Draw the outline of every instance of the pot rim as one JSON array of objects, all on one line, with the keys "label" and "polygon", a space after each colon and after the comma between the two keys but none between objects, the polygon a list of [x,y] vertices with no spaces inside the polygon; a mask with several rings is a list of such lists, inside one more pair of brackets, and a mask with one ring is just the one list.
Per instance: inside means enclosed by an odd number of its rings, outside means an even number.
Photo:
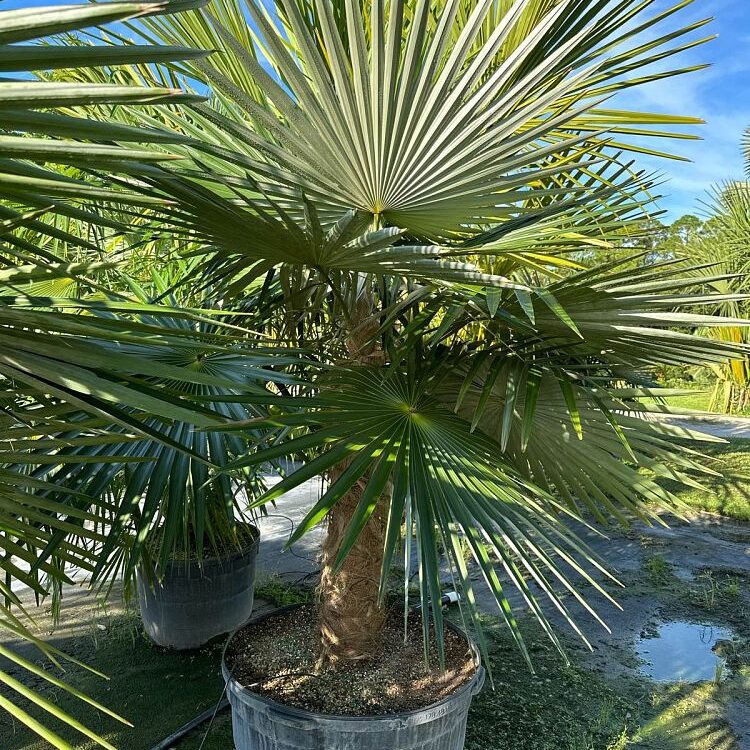
[{"label": "pot rim", "polygon": [[[249,555],[250,554],[257,554],[261,537],[261,533],[258,526],[250,522],[244,522],[244,525],[252,529],[254,533],[253,540],[241,548],[228,555],[214,555],[199,559],[177,560],[169,560],[166,565],[164,572],[174,567],[186,568],[191,567],[202,567],[208,564],[224,564]],[[143,566],[143,562],[139,562],[137,567],[140,571]],[[154,563],[155,571],[158,563]]]},{"label": "pot rim", "polygon": [[457,633],[461,634],[466,640],[472,653],[476,670],[472,678],[466,682],[445,698],[417,709],[393,713],[358,716],[322,713],[307,710],[285,704],[263,696],[242,685],[232,675],[226,663],[226,650],[237,633],[249,624],[261,622],[273,616],[305,606],[304,604],[291,604],[271,611],[250,619],[242,625],[230,633],[222,652],[221,667],[227,692],[232,688],[239,693],[248,695],[278,712],[300,718],[315,717],[325,720],[354,722],[407,719],[437,709],[470,691],[472,695],[476,694],[484,684],[485,672],[477,646],[464,630],[452,622],[445,620],[445,626]]}]

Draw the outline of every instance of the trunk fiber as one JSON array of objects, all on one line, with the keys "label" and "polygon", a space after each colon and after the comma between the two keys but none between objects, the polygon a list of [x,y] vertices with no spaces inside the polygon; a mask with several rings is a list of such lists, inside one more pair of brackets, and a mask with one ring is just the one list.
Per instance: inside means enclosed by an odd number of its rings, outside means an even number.
[{"label": "trunk fiber", "polygon": [[[367,474],[334,506],[328,517],[328,528],[322,551],[322,569],[319,589],[322,649],[322,662],[327,663],[368,659],[375,653],[381,640],[385,619],[385,609],[378,604],[379,586],[388,513],[386,498],[381,498],[359,537],[338,571],[334,573],[333,566],[367,482]],[[346,466],[341,464],[329,479],[334,482]]]},{"label": "trunk fiber", "polygon": [[[320,607],[321,663],[331,663],[370,659],[380,645],[385,621],[385,610],[378,603],[379,586],[388,516],[388,496],[380,498],[374,511],[338,571],[334,573],[333,567],[368,481],[370,473],[366,473],[334,506],[328,516],[328,528],[322,551],[322,567],[319,591]],[[378,342],[374,340],[379,325],[371,295],[363,294],[358,300],[346,344],[351,359],[361,365],[384,366],[385,356]],[[351,459],[341,463],[330,472],[329,481],[334,482],[349,465]]]}]

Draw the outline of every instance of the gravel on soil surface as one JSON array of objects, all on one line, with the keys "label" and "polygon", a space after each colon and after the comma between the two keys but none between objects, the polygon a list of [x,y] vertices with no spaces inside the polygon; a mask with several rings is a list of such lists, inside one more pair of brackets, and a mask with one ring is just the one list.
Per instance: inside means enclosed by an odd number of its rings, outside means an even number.
[{"label": "gravel on soil surface", "polygon": [[250,623],[237,633],[227,647],[226,661],[233,678],[258,694],[289,706],[324,714],[363,716],[390,714],[423,708],[445,698],[474,676],[476,668],[472,652],[465,637],[449,628],[445,630],[446,669],[442,671],[438,666],[434,630],[430,637],[430,664],[425,664],[421,617],[417,614],[410,615],[405,632],[401,612],[394,612],[387,622],[381,647],[372,660],[318,668],[319,652],[319,637],[315,605],[306,605],[296,609],[283,611],[257,623]]}]

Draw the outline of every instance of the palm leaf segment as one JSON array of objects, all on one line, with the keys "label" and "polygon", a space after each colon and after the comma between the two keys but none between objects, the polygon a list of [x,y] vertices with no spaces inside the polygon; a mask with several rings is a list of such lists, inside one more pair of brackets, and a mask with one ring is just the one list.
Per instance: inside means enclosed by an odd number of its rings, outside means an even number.
[{"label": "palm leaf segment", "polygon": [[[195,424],[217,424],[223,415],[168,396],[164,388],[149,387],[148,378],[165,374],[165,366],[153,367],[117,348],[130,337],[150,336],[155,344],[166,333],[163,326],[128,321],[121,316],[135,311],[128,300],[75,301],[36,296],[51,290],[89,284],[87,275],[101,269],[96,263],[70,264],[32,242],[33,233],[89,252],[99,249],[82,235],[39,220],[40,213],[53,207],[69,218],[113,225],[98,213],[67,206],[29,188],[23,201],[37,209],[28,213],[6,204],[0,209],[3,267],[0,277],[2,318],[0,368],[3,390],[0,436],[3,467],[0,471],[0,547],[2,554],[0,629],[39,646],[46,659],[57,665],[67,657],[32,634],[33,625],[10,583],[20,581],[42,598],[68,580],[65,570],[68,564],[91,571],[95,546],[103,541],[91,525],[102,522],[93,498],[31,475],[34,469],[65,464],[64,452],[75,446],[123,443],[122,429],[149,433],[143,414],[156,416],[160,428],[181,416]],[[71,57],[60,56],[56,48],[23,44],[39,37],[167,9],[165,3],[115,3],[98,5],[26,9],[0,12],[0,68],[5,75],[32,69],[103,64],[103,50],[80,50]],[[33,81],[22,75],[16,81],[5,76],[0,84],[0,111],[4,127],[14,130],[7,120],[23,120],[30,107],[70,106],[104,101],[136,103],[183,96],[177,91]],[[114,750],[112,744],[6,672],[0,672],[3,689],[0,707],[59,750],[72,750],[72,744],[47,727],[39,714],[67,725],[102,747]],[[2,194],[12,199],[30,175],[19,163],[11,168],[6,159],[36,151],[44,159],[52,156],[37,139],[19,139],[15,133],[2,136],[2,156],[10,171],[2,178]],[[68,692],[117,720],[122,718],[4,645],[1,654],[32,678]],[[163,61],[192,53],[147,49],[125,50],[118,56],[108,49],[105,61],[126,63],[134,58]],[[117,147],[102,147],[88,164],[102,166],[119,158]],[[52,559],[44,552],[57,538],[80,538],[84,522],[90,522],[83,545],[54,544]],[[77,311],[87,307],[107,312],[100,320],[60,312],[60,306]],[[172,374],[179,382],[200,382],[189,369],[172,365]],[[77,420],[76,435],[59,440],[53,434],[69,427]],[[69,127],[69,119],[48,114],[60,128]],[[134,306],[155,314],[164,312],[149,305]],[[136,414],[120,408],[122,402],[134,406]],[[60,155],[60,143],[46,145]],[[170,339],[184,346],[177,332]],[[205,350],[206,341],[191,344]],[[28,702],[30,710],[19,705],[19,699]],[[120,464],[131,457],[115,456]],[[156,439],[168,439],[155,429]],[[50,455],[40,453],[46,445]],[[16,233],[23,226],[26,236]]]},{"label": "palm leaf segment", "polygon": [[620,142],[608,152],[602,148],[617,132],[658,134],[660,125],[686,124],[690,120],[597,109],[595,103],[632,83],[621,76],[681,51],[673,42],[703,25],[695,24],[638,45],[638,32],[675,12],[679,7],[643,21],[649,2],[634,7],[629,3],[521,0],[514,2],[376,2],[363,12],[359,4],[280,0],[276,17],[255,1],[246,4],[256,45],[248,45],[239,5],[226,1],[178,25],[159,18],[146,22],[150,32],[173,44],[217,44],[222,55],[186,64],[192,75],[209,82],[217,96],[217,104],[196,106],[191,134],[203,142],[208,166],[220,174],[220,160],[257,175],[264,193],[285,207],[295,206],[294,190],[306,195],[329,221],[350,209],[360,210],[377,222],[406,229],[409,234],[438,241],[474,234],[479,226],[501,225],[522,214],[527,222],[538,211],[560,211],[638,185],[638,179],[614,174],[609,181],[595,178],[603,164],[615,162]]}]

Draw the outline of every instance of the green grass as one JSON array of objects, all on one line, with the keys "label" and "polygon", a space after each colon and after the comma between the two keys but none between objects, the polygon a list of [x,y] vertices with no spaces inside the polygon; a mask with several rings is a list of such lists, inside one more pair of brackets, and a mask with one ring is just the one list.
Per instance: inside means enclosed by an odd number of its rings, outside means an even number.
[{"label": "green grass", "polygon": [[707,704],[721,702],[727,690],[711,682],[694,684],[678,684],[665,687],[651,697],[653,716],[639,729],[634,743],[624,747],[660,750],[679,750],[683,748],[693,750],[734,750],[737,746],[734,736],[721,716],[706,710]]},{"label": "green grass", "polygon": [[278,576],[268,576],[255,585],[255,596],[269,601],[278,607],[291,606],[289,605],[308,603],[313,600],[313,592],[311,588],[307,587],[299,587],[291,586]]},{"label": "green grass", "polygon": [[643,565],[649,580],[654,586],[663,586],[672,581],[672,569],[668,562],[659,554],[645,556]]},{"label": "green grass", "polygon": [[699,482],[706,487],[706,491],[681,485],[669,480],[663,480],[662,484],[675,494],[685,504],[695,510],[719,514],[739,521],[750,522],[750,440],[740,439],[733,439],[725,444],[706,444],[699,449],[711,459],[706,464],[716,471],[720,472],[722,476],[704,476],[698,477]]},{"label": "green grass", "polygon": [[575,646],[569,642],[573,665],[566,667],[558,653],[530,619],[525,618],[520,624],[529,645],[536,674],[532,675],[504,627],[496,626],[490,629],[490,664],[495,682],[495,691],[488,686],[472,703],[467,733],[466,750],[495,750],[499,748],[518,750],[604,750],[617,747],[622,737],[629,738],[647,703],[647,689],[637,680],[609,680],[578,663],[575,657]]},{"label": "green grass", "polygon": [[678,396],[668,396],[663,401],[670,407],[702,411],[708,411],[711,394],[711,388],[704,390],[696,390],[688,395]]},{"label": "green grass", "polygon": [[[62,636],[52,639],[54,645],[105,673],[111,679],[105,680],[79,667],[68,667],[63,677],[70,684],[92,696],[134,723],[134,729],[121,725],[60,690],[37,685],[47,697],[122,750],[147,750],[174,730],[214,704],[224,688],[220,665],[223,637],[194,652],[175,652],[155,646],[144,636],[138,616],[118,608],[106,616],[98,616],[87,605],[71,609],[64,605],[70,616]],[[49,750],[50,745],[40,740],[22,725],[13,722],[7,714],[0,712],[0,747],[4,750]],[[55,720],[46,720],[50,727],[80,750],[92,750],[97,746]],[[29,651],[26,657],[43,664],[36,651]],[[41,719],[40,711],[20,702],[33,715]]]},{"label": "green grass", "polygon": [[[682,385],[677,384],[673,386],[671,385],[664,387],[672,387],[687,391],[685,395],[674,395],[665,397],[659,401],[673,408],[715,413],[718,412],[709,409],[713,390],[713,385],[707,385],[701,388]],[[746,408],[732,413],[731,416],[745,417],[750,416],[750,409]],[[645,399],[646,403],[655,403],[657,399]]]}]

